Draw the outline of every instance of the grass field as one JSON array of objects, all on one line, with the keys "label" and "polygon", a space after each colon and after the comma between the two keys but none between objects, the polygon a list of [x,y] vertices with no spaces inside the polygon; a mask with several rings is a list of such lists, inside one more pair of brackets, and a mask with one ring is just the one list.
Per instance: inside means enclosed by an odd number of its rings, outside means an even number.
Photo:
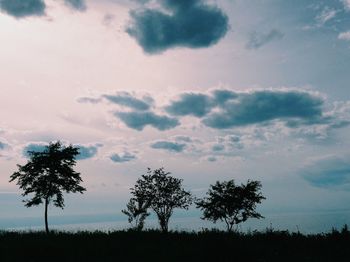
[{"label": "grass field", "polygon": [[297,233],[290,233],[286,231],[274,231],[270,229],[263,232],[241,233],[229,234],[216,231],[190,232],[171,232],[166,234],[156,231],[139,232],[131,231],[119,231],[106,233],[102,232],[81,232],[77,233],[59,232],[54,232],[49,235],[41,232],[8,232],[4,231],[0,233],[0,262],[11,261],[105,261],[262,261],[293,261],[297,262],[304,261],[333,261],[350,261],[350,233],[346,228],[342,231],[333,230],[330,234],[304,235]]}]

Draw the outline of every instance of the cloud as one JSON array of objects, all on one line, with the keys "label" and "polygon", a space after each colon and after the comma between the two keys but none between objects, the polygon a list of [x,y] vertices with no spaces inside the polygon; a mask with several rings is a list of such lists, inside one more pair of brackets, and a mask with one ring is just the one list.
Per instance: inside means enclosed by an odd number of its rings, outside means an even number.
[{"label": "cloud", "polygon": [[[88,145],[90,146],[82,145],[72,145],[79,149],[79,155],[77,155],[76,160],[83,160],[88,159],[93,157],[97,154],[98,150],[98,149],[101,145],[102,144],[97,144],[95,145]],[[30,143],[28,144],[24,147],[22,152],[24,157],[28,158],[30,156],[28,152],[32,151],[33,152],[44,152],[46,148],[48,145],[48,143],[40,142],[36,142],[34,143]]]},{"label": "cloud", "polygon": [[204,94],[200,93],[187,93],[181,94],[179,99],[177,100],[170,101],[170,105],[165,107],[166,112],[172,115],[177,116],[185,116],[190,115],[198,117],[202,117],[206,115],[216,106],[223,104],[227,101],[236,98],[237,94],[233,91],[221,89],[218,89],[213,91],[211,95]]},{"label": "cloud", "polygon": [[212,151],[215,152],[220,152],[225,150],[225,146],[222,144],[216,144],[212,146]]},{"label": "cloud", "polygon": [[44,152],[48,144],[46,143],[40,142],[36,142],[38,143],[32,143],[28,144],[24,147],[22,151],[23,155],[23,156],[28,158],[30,156],[29,152]]},{"label": "cloud", "polygon": [[329,156],[321,159],[316,160],[311,163],[303,168],[300,173],[305,180],[313,186],[323,188],[333,188],[350,190],[350,161],[349,157],[345,156]]},{"label": "cloud", "polygon": [[207,159],[207,161],[212,162],[216,162],[217,160],[217,158],[213,156],[209,156]]},{"label": "cloud", "polygon": [[89,159],[97,155],[98,151],[98,148],[102,146],[101,144],[95,144],[97,145],[92,145],[88,146],[84,145],[73,145],[79,148],[79,155],[75,158],[78,160],[84,160]]},{"label": "cloud", "polygon": [[342,0],[343,6],[344,4],[344,8],[346,11],[350,11],[350,0]]},{"label": "cloud", "polygon": [[78,103],[87,103],[96,104],[101,102],[101,98],[85,97],[79,97],[77,100]]},{"label": "cloud", "polygon": [[116,112],[115,115],[117,117],[127,126],[130,128],[140,131],[144,129],[148,125],[162,131],[174,128],[179,125],[180,125],[179,121],[175,118],[171,118],[167,116],[161,115],[156,115],[155,113],[149,112]]},{"label": "cloud", "polygon": [[0,141],[0,150],[4,150],[10,146],[6,143],[4,142],[3,142]]},{"label": "cloud", "polygon": [[334,18],[335,18],[338,12],[337,10],[327,7],[325,7],[321,13],[315,18],[319,26],[321,26],[323,25]]},{"label": "cloud", "polygon": [[111,155],[110,158],[113,162],[118,163],[122,163],[129,162],[136,159],[137,158],[136,155],[134,155],[128,152],[122,152],[124,153],[118,154],[116,153]]},{"label": "cloud", "polygon": [[119,92],[115,95],[103,95],[102,97],[113,103],[123,106],[142,111],[149,110],[151,106],[153,104],[153,100],[150,96],[145,96],[141,99],[139,99],[131,95],[130,93],[126,92]]},{"label": "cloud", "polygon": [[217,89],[212,92],[213,97],[213,101],[215,105],[219,105],[224,103],[227,101],[238,97],[238,95],[237,93],[230,90],[221,89]]},{"label": "cloud", "polygon": [[64,0],[65,4],[71,8],[79,11],[85,11],[87,8],[85,0]]},{"label": "cloud", "polygon": [[178,142],[162,141],[158,141],[152,144],[151,143],[151,147],[155,149],[161,149],[172,152],[178,152],[176,153],[183,152],[186,146],[186,144],[176,143]]},{"label": "cloud", "polygon": [[343,32],[338,35],[338,39],[348,41],[350,41],[350,31],[346,31],[348,32]]},{"label": "cloud", "polygon": [[179,100],[173,101],[172,101],[170,105],[165,108],[166,112],[170,113],[169,114],[177,116],[181,116],[192,115],[197,117],[201,117],[207,114],[212,109],[213,105],[212,101],[211,100],[208,96],[203,94],[186,93],[181,95]]},{"label": "cloud", "polygon": [[135,38],[138,43],[146,53],[153,54],[160,53],[168,49],[178,47],[201,48],[212,46],[218,42],[227,32],[229,28],[228,21],[228,17],[217,7],[213,5],[207,5],[204,0],[182,0],[178,1],[168,0],[156,0],[166,11],[162,11],[145,7],[140,10],[132,10],[130,13],[131,17],[131,21],[128,25],[126,31],[131,37]]},{"label": "cloud", "polygon": [[[320,126],[319,130],[324,129],[325,131],[337,128],[347,127],[350,123],[350,102],[338,103],[329,104],[324,97],[317,93],[299,89],[292,89],[283,88],[279,89],[262,89],[243,92],[226,89],[217,89],[206,92],[199,92],[195,93],[191,92],[179,94],[176,99],[170,99],[168,104],[165,107],[157,108],[153,99],[149,95],[138,98],[133,94],[126,92],[119,92],[115,95],[104,95],[100,97],[118,105],[134,109],[130,112],[126,111],[115,111],[114,116],[120,119],[124,124],[130,128],[141,131],[147,126],[151,126],[159,130],[168,130],[176,127],[180,125],[178,117],[192,116],[200,119],[203,125],[209,127],[216,129],[225,129],[255,125],[270,125],[274,123],[279,123],[284,127],[295,130],[307,127]],[[77,100],[80,102],[97,103],[101,100],[97,98],[83,97]],[[153,106],[156,111],[164,110],[167,114],[163,115],[149,111]],[[307,134],[311,130],[304,130]]]},{"label": "cloud", "polygon": [[246,48],[251,49],[257,49],[273,41],[282,39],[284,36],[284,34],[280,31],[276,29],[272,29],[272,30],[266,33],[259,33],[255,32],[251,34],[247,43],[246,44]]},{"label": "cloud", "polygon": [[324,101],[319,97],[306,92],[292,91],[273,91],[266,90],[247,93],[241,93],[238,98],[221,105],[221,110],[218,112],[214,112],[208,115],[203,119],[203,123],[207,126],[218,129],[222,129],[253,124],[260,124],[269,121],[280,119],[280,120],[291,119],[300,119],[305,120],[305,123],[310,123],[322,118],[322,108]]},{"label": "cloud", "polygon": [[185,136],[179,135],[174,137],[175,141],[180,142],[190,143],[195,142],[193,138],[188,136]]},{"label": "cloud", "polygon": [[98,97],[79,97],[76,102],[82,103],[86,103],[97,104],[103,101],[103,99],[113,104],[117,104],[117,105],[141,111],[146,111],[150,109],[154,102],[153,98],[147,95],[142,96],[141,98],[137,98],[135,95],[125,91],[120,91],[113,94],[104,94]]},{"label": "cloud", "polygon": [[45,2],[42,0],[0,0],[0,8],[2,12],[7,13],[7,14],[17,18],[22,18],[32,16],[40,16],[45,15],[45,11],[46,7]]}]

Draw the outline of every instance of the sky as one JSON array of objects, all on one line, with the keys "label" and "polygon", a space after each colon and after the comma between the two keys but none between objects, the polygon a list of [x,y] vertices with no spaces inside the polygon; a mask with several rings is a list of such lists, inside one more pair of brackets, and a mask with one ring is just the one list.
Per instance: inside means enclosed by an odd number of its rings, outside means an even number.
[{"label": "sky", "polygon": [[[94,217],[94,222],[112,220],[120,214],[130,196],[130,189],[138,178],[150,168],[164,167],[175,176],[183,179],[184,187],[198,197],[204,196],[209,186],[217,181],[233,179],[238,183],[244,183],[249,179],[262,181],[262,191],[266,199],[259,209],[266,218],[261,225],[269,225],[276,213],[287,217],[283,226],[293,228],[297,225],[284,214],[306,215],[311,214],[335,214],[334,218],[341,216],[339,223],[350,223],[350,85],[350,0],[96,0],[0,0],[0,108],[0,227],[6,227],[16,219],[42,217],[43,207],[26,209],[21,201],[21,192],[15,183],[9,183],[9,178],[19,165],[27,162],[27,150],[40,150],[51,141],[60,141],[80,148],[76,169],[81,175],[87,190],[83,195],[66,195],[66,210],[51,208],[50,215],[60,217]],[[325,231],[336,225],[336,220],[322,218],[315,231]],[[200,213],[192,208],[185,216],[199,217],[193,224],[201,226]],[[21,226],[27,225],[23,219]]]}]

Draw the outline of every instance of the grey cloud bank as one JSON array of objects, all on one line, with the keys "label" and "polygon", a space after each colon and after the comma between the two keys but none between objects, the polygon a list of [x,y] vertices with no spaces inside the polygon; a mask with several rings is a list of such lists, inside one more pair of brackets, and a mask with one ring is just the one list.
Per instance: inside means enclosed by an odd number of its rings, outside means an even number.
[{"label": "grey cloud bank", "polygon": [[[245,92],[235,91],[227,89],[216,89],[209,92],[197,93],[192,92],[179,94],[176,99],[170,99],[168,105],[158,108],[154,106],[155,102],[150,96],[145,96],[141,99],[132,94],[125,92],[120,92],[116,95],[103,95],[102,97],[115,104],[132,109],[132,111],[117,111],[113,114],[128,127],[139,131],[143,130],[146,126],[150,126],[162,131],[172,129],[180,125],[179,118],[190,116],[200,119],[203,125],[215,129],[228,129],[253,125],[264,125],[273,123],[277,121],[282,123],[289,128],[297,128],[321,125],[330,128],[341,128],[350,125],[350,104],[347,102],[330,105],[324,97],[317,93],[299,89],[285,89],[262,89]],[[96,103],[100,102],[100,98],[81,97],[78,101],[81,102]],[[164,111],[168,114],[155,113],[150,111],[151,105],[157,111]]]},{"label": "grey cloud bank", "polygon": [[350,190],[350,166],[349,157],[339,156],[330,156],[325,158],[319,159],[310,164],[304,168],[301,172],[302,177],[309,183],[313,186],[323,188],[332,188],[339,189]]},{"label": "grey cloud bank", "polygon": [[273,120],[280,119],[282,120],[292,118],[303,119],[309,121],[321,118],[322,116],[322,107],[324,103],[323,99],[306,92],[290,91],[286,92],[280,91],[258,91],[251,93],[242,93],[237,100],[229,101],[219,107],[221,107],[221,111],[216,113],[212,113],[203,119],[203,123],[208,126],[213,128],[222,129],[253,124],[257,124]]},{"label": "grey cloud bank", "polygon": [[[322,117],[324,101],[321,97],[307,92],[292,90],[288,91],[268,90],[257,91],[246,93],[242,93],[226,90],[214,90],[211,95],[205,94],[196,94],[190,93],[182,94],[178,100],[172,101],[165,109],[169,114],[177,116],[183,116],[190,115],[202,118],[202,121],[206,126],[218,129],[223,129],[253,124],[257,124],[273,120],[300,119],[304,120],[303,124],[308,124],[325,121]],[[219,109],[213,112],[214,107]]]},{"label": "grey cloud bank", "polygon": [[227,32],[229,28],[228,21],[228,17],[216,6],[206,4],[203,0],[180,0],[176,1],[170,0],[158,0],[157,2],[169,12],[165,12],[150,8],[146,8],[130,11],[131,21],[128,25],[126,31],[131,37],[135,38],[138,43],[146,53],[153,54],[160,53],[168,49],[178,47],[201,48],[208,47],[217,43]]}]

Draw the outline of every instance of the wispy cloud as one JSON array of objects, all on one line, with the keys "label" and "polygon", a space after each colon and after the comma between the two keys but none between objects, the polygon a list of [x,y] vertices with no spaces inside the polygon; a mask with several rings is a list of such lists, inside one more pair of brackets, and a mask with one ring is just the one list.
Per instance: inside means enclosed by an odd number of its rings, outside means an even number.
[{"label": "wispy cloud", "polygon": [[323,25],[334,18],[335,18],[338,12],[338,11],[332,8],[326,7],[325,7],[319,15],[317,15],[315,19],[319,26],[321,26]]},{"label": "wispy cloud", "polygon": [[261,33],[255,32],[251,34],[247,43],[246,44],[246,48],[251,49],[257,49],[273,41],[282,39],[284,37],[284,33],[277,29],[273,29],[266,33]]}]

